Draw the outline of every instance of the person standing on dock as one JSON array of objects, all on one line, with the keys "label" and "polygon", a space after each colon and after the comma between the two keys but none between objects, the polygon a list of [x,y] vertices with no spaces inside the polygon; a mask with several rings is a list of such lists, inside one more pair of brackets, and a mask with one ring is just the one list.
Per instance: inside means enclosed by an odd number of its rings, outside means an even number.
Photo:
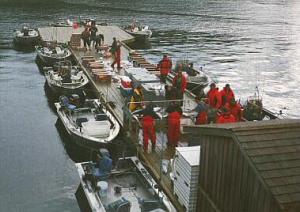
[{"label": "person standing on dock", "polygon": [[180,119],[182,114],[182,110],[178,103],[176,102],[171,102],[169,106],[167,107],[166,112],[168,112],[168,119],[167,121],[168,125],[167,132],[168,146],[174,147],[177,146],[180,139]]},{"label": "person standing on dock", "polygon": [[90,32],[89,27],[85,27],[85,29],[81,34],[81,38],[83,41],[85,49],[86,48],[88,47],[89,51],[90,49],[90,43],[91,45],[90,40],[90,36],[91,36]]},{"label": "person standing on dock", "polygon": [[132,96],[131,99],[129,106],[130,111],[132,112],[139,109],[142,109],[144,98],[142,90],[142,87],[139,83],[136,88],[135,88]]},{"label": "person standing on dock", "polygon": [[[178,71],[174,78],[173,79],[173,83],[172,81],[173,86],[177,89],[177,99],[183,100],[183,96],[184,92],[186,89],[187,85],[187,81],[186,77],[182,74],[182,63],[181,66]],[[181,100],[181,105],[183,105],[183,103]]]},{"label": "person standing on dock", "polygon": [[110,51],[113,57],[113,63],[112,61],[111,67],[114,68],[114,66],[117,62],[117,68],[119,69],[121,68],[120,64],[121,56],[121,47],[118,43],[115,37],[114,36],[113,41]]},{"label": "person standing on dock", "polygon": [[156,142],[155,120],[155,119],[159,119],[159,116],[154,112],[153,107],[151,103],[147,103],[145,108],[140,112],[139,113],[143,115],[142,118],[143,138],[143,148],[145,153],[149,152],[148,151],[148,143],[149,139],[151,140],[152,148],[152,152],[155,152]]},{"label": "person standing on dock", "polygon": [[164,54],[163,57],[163,59],[158,63],[157,68],[160,72],[160,78],[162,83],[166,83],[167,76],[170,72],[172,68],[172,63],[171,59],[166,55],[168,54]]},{"label": "person standing on dock", "polygon": [[96,50],[96,40],[97,36],[96,35],[98,31],[97,27],[96,26],[96,22],[93,20],[91,23],[90,34],[91,32],[91,38],[90,36],[92,45],[93,46],[95,47]]}]

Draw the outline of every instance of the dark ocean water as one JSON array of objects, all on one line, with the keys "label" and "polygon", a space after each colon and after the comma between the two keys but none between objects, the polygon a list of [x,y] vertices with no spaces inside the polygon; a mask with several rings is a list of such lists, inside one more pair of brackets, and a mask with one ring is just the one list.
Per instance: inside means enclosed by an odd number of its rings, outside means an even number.
[{"label": "dark ocean water", "polygon": [[196,67],[203,66],[205,71],[217,81],[221,87],[226,83],[230,83],[238,98],[245,99],[256,91],[254,87],[258,86],[266,107],[275,112],[283,110],[289,118],[299,118],[300,93],[298,86],[300,82],[300,1],[264,0],[207,1],[191,0],[109,0],[68,0],[62,1],[26,0],[0,0],[0,129],[0,167],[2,171],[0,177],[0,211],[79,211],[74,194],[79,182],[74,165],[74,152],[68,148],[68,138],[60,128],[55,125],[57,117],[52,107],[52,102],[44,87],[45,79],[39,72],[34,60],[36,53],[17,52],[12,47],[12,32],[26,23],[34,27],[43,26],[70,15],[95,17],[97,21],[120,25],[128,25],[134,18],[152,28],[154,33],[150,41],[152,48],[141,51],[151,62],[158,62],[164,52],[169,53],[173,59],[192,59]]}]

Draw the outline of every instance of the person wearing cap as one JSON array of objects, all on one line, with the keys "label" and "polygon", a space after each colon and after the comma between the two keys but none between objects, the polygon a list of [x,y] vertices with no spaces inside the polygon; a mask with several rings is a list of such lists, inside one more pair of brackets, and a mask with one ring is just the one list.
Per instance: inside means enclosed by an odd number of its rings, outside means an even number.
[{"label": "person wearing cap", "polygon": [[235,98],[231,99],[230,103],[226,103],[225,106],[225,108],[228,109],[235,118],[237,122],[241,121],[242,119],[242,109],[240,104],[236,102]]},{"label": "person wearing cap", "polygon": [[216,123],[232,123],[236,122],[236,119],[230,112],[227,108],[223,107],[222,110],[221,114],[217,117]]},{"label": "person wearing cap", "polygon": [[218,88],[217,88],[215,83],[211,83],[210,85],[210,89],[207,94],[208,102],[210,106],[216,109],[220,109],[220,108],[222,104],[222,99],[219,91]]},{"label": "person wearing cap", "polygon": [[171,59],[166,55],[168,54],[164,54],[163,57],[163,59],[158,63],[157,68],[160,72],[160,78],[162,83],[166,83],[167,76],[170,72],[172,68],[172,63]]},{"label": "person wearing cap", "polygon": [[166,112],[168,112],[168,118],[167,122],[168,126],[167,132],[168,146],[174,147],[177,146],[180,138],[180,119],[182,114],[182,110],[178,103],[176,102],[171,102],[169,106],[167,107]]},{"label": "person wearing cap", "polygon": [[131,98],[131,103],[130,101],[129,108],[131,112],[132,112],[139,109],[142,109],[144,98],[142,90],[142,87],[139,83],[134,90],[133,94]]},{"label": "person wearing cap", "polygon": [[[187,81],[186,77],[182,74],[182,64],[180,64],[179,67],[178,71],[176,75],[173,79],[172,84],[177,90],[177,99],[183,100],[183,96],[184,92],[186,89],[187,85]],[[183,104],[181,101],[181,105]]]},{"label": "person wearing cap", "polygon": [[235,97],[234,93],[230,87],[229,83],[228,85],[227,83],[224,88],[222,88],[224,89],[220,91],[220,93],[222,100],[222,106],[225,106],[226,103],[230,103],[232,99],[236,98]]}]

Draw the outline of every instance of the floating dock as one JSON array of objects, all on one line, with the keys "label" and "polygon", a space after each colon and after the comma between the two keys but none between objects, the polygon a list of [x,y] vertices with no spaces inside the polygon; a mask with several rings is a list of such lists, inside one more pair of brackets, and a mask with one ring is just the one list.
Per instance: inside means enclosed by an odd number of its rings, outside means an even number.
[{"label": "floating dock", "polygon": [[[83,50],[80,48],[70,48],[76,60],[84,72],[88,77],[93,90],[96,95],[101,101],[105,102],[109,109],[114,115],[122,127],[124,127],[124,106],[127,107],[127,101],[121,94],[119,84],[112,81],[105,82],[96,80],[93,74],[83,63],[83,58],[92,57],[98,60],[102,55],[97,53],[93,47],[90,51]],[[145,163],[149,170],[177,209],[179,211],[184,211],[184,209],[173,194],[171,181],[168,173],[164,175],[161,168],[161,158],[170,159],[174,156],[174,151],[167,148],[165,136],[165,132],[161,129],[157,134],[157,147],[155,153],[144,153],[142,147],[137,143],[133,143],[137,148],[138,155]],[[122,44],[121,49],[121,60],[128,60],[129,54],[132,50],[125,44],[131,42],[135,39],[130,35],[118,27],[114,26],[98,26],[98,33],[104,34],[104,45],[109,46],[112,42],[114,36]],[[42,40],[48,42],[69,43],[72,35],[81,33],[84,29],[83,27],[74,30],[72,27],[46,27],[44,28],[39,28],[39,30]],[[132,62],[137,66],[145,68],[154,74],[160,74],[156,70],[156,65],[150,63],[142,57],[132,57]],[[187,91],[184,95],[184,104],[183,108],[188,109],[193,109],[196,105],[193,94]],[[131,131],[130,133],[129,139],[133,139],[137,141],[138,132]],[[124,69],[120,69],[117,74],[124,75]],[[112,58],[104,58],[105,63],[106,61],[112,62]],[[114,107],[109,104],[109,102],[113,102]]]}]

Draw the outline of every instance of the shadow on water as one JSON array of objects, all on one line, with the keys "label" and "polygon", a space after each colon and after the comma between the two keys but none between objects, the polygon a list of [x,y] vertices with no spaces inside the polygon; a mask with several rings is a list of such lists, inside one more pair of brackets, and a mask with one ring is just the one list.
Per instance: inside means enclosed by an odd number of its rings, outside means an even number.
[{"label": "shadow on water", "polygon": [[151,44],[149,40],[147,39],[138,39],[138,37],[135,41],[127,45],[132,49],[149,49],[151,48]]}]

